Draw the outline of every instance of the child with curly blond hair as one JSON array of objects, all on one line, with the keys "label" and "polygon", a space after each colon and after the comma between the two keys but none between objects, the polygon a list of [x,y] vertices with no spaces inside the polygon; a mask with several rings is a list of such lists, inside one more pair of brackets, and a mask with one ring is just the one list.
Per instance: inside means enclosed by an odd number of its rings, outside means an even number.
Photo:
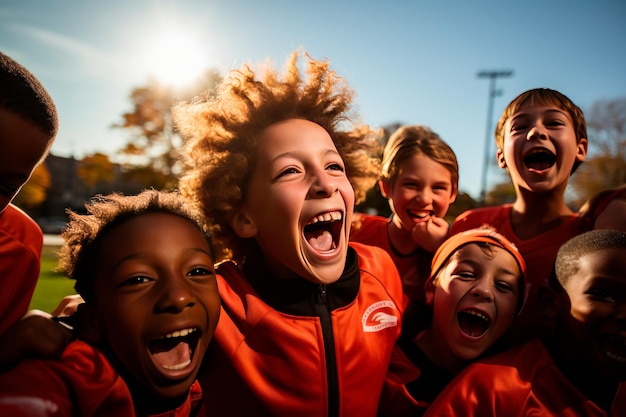
[{"label": "child with curly blond hair", "polygon": [[402,292],[400,277],[389,255],[379,248],[348,242],[354,206],[377,180],[378,134],[369,127],[357,124],[351,113],[353,93],[342,78],[329,68],[329,62],[305,56],[306,77],[298,68],[300,52],[293,52],[282,77],[271,65],[257,72],[247,65],[228,74],[214,98],[180,105],[173,110],[177,127],[187,140],[185,150],[187,171],[180,183],[181,192],[201,207],[214,235],[218,262],[218,283],[223,305],[220,322],[199,379],[205,391],[214,398],[211,412],[215,415],[295,416],[375,416],[392,351],[401,330]]}]

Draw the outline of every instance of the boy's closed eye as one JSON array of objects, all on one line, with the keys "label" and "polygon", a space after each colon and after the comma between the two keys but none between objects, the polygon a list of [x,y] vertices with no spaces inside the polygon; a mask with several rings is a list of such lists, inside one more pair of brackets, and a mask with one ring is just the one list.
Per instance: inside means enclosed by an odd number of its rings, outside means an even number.
[{"label": "boy's closed eye", "polygon": [[617,302],[618,298],[618,294],[614,291],[609,289],[597,288],[592,288],[584,292],[593,300],[602,302],[613,303]]},{"label": "boy's closed eye", "polygon": [[504,292],[516,292],[516,286],[513,285],[509,282],[505,280],[496,280],[495,282],[495,286],[499,291]]},{"label": "boy's closed eye", "polygon": [[466,281],[472,280],[476,279],[476,275],[472,272],[468,271],[462,271],[456,272],[456,271],[452,274],[452,278],[460,279]]}]

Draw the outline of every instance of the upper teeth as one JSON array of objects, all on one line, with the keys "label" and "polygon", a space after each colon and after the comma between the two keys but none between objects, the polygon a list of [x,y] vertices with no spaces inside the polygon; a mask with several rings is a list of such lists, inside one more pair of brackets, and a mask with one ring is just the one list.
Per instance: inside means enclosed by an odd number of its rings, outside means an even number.
[{"label": "upper teeth", "polygon": [[184,329],[175,331],[171,333],[165,335],[164,338],[169,338],[182,337],[186,336],[197,330],[194,328],[190,328],[188,329]]},{"label": "upper teeth", "polygon": [[342,213],[339,211],[333,211],[335,212],[330,212],[318,215],[312,219],[309,223],[310,224],[314,224],[318,222],[324,222],[340,220],[342,219]]},{"label": "upper teeth", "polygon": [[486,321],[488,321],[488,317],[480,313],[473,311],[465,311],[465,313],[473,315],[478,317]]}]

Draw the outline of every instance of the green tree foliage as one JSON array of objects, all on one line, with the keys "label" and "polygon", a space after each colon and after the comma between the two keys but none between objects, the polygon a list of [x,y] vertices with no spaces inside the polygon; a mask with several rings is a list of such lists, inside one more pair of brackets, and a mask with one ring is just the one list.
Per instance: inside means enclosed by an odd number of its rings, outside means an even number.
[{"label": "green tree foliage", "polygon": [[14,204],[24,209],[33,209],[39,206],[46,200],[47,192],[51,182],[50,173],[44,163],[39,165],[33,172],[30,178],[13,200],[13,204]]},{"label": "green tree foliage", "polygon": [[179,158],[179,150],[183,143],[172,122],[171,109],[177,102],[190,100],[199,95],[211,95],[223,77],[215,70],[210,69],[205,72],[203,76],[189,87],[181,89],[176,89],[154,78],[149,79],[146,85],[134,88],[130,94],[131,110],[122,114],[122,121],[112,125],[112,127],[126,129],[132,133],[127,143],[118,153],[129,175],[136,179],[147,180],[146,187],[165,188],[175,188],[180,173]]},{"label": "green tree foliage", "polygon": [[570,183],[575,195],[573,199],[574,205],[579,206],[590,197],[603,190],[620,186],[626,182],[626,156],[624,152],[626,148],[626,97],[610,100],[603,100],[596,102],[586,116],[588,128],[589,142],[589,150],[586,160],[572,177]]}]

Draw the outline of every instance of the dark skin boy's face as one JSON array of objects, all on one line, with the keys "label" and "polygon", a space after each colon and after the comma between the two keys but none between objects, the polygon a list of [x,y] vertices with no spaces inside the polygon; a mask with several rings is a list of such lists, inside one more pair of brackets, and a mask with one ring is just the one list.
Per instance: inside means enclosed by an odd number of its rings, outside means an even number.
[{"label": "dark skin boy's face", "polygon": [[137,216],[115,227],[104,239],[101,251],[100,266],[94,289],[95,299],[92,305],[95,323],[103,342],[107,343],[115,356],[136,382],[133,386],[142,386],[145,395],[163,399],[185,398],[192,383],[195,379],[205,351],[211,339],[219,317],[220,303],[211,253],[203,234],[189,221],[176,215],[163,213],[150,213]]},{"label": "dark skin boy's face", "polygon": [[47,150],[48,142],[48,137],[32,123],[25,120],[16,114],[0,109],[0,212],[2,212],[28,180],[37,163]]},{"label": "dark skin boy's face", "polygon": [[626,381],[626,250],[617,248],[593,252],[580,258],[580,270],[570,278],[564,287],[570,300],[570,310],[564,321],[565,331],[571,338],[568,349],[576,349],[579,362],[589,364],[589,369],[605,377],[620,381]]}]

